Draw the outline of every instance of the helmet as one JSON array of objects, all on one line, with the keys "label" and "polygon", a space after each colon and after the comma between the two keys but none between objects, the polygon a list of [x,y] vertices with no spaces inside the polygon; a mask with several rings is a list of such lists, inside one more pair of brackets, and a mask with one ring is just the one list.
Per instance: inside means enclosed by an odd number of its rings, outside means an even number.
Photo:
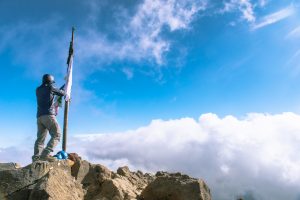
[{"label": "helmet", "polygon": [[43,84],[50,84],[55,83],[54,78],[52,75],[48,74],[44,74],[42,80]]}]

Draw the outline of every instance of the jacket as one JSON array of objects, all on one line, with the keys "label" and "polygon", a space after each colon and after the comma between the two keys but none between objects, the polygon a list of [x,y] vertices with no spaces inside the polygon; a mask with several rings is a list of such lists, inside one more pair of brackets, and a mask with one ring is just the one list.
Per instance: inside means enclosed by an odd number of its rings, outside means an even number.
[{"label": "jacket", "polygon": [[54,101],[55,95],[62,96],[66,95],[65,94],[65,92],[63,90],[55,88],[52,84],[42,84],[41,86],[37,87],[36,91],[37,105],[37,118],[43,115],[55,115],[55,110]]}]

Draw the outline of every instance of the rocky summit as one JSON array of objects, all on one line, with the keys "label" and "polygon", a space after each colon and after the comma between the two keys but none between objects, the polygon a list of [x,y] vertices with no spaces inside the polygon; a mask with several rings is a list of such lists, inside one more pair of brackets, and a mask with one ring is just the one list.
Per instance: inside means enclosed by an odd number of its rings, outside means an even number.
[{"label": "rocky summit", "polygon": [[210,190],[203,180],[196,179],[180,173],[157,172],[155,175],[139,171],[135,172],[130,171],[128,167],[121,167],[115,172],[100,164],[92,164],[84,160],[78,160],[75,162],[68,160],[62,160],[51,163],[40,161],[35,162],[23,168],[16,164],[10,163],[4,163],[0,164],[0,200],[211,200]]}]

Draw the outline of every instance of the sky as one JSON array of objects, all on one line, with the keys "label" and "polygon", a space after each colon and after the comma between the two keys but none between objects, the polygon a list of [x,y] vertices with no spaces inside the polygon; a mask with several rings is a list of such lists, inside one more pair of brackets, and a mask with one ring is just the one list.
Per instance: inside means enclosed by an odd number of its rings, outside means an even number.
[{"label": "sky", "polygon": [[[54,74],[58,88],[63,84],[66,71],[66,62],[71,34],[71,27],[75,26],[73,86],[69,117],[69,149],[96,163],[102,163],[113,169],[121,165],[128,165],[132,169],[153,172],[160,170],[180,171],[205,180],[212,190],[213,200],[227,200],[242,196],[246,199],[283,199],[300,200],[300,159],[296,156],[299,151],[300,113],[300,1],[294,0],[130,0],[101,1],[57,0],[48,1],[28,0],[0,0],[0,91],[0,137],[0,162],[19,162],[24,165],[30,163],[36,132],[36,105],[35,88],[41,84],[42,75],[46,73]],[[62,109],[57,117],[62,127],[63,114]]]}]

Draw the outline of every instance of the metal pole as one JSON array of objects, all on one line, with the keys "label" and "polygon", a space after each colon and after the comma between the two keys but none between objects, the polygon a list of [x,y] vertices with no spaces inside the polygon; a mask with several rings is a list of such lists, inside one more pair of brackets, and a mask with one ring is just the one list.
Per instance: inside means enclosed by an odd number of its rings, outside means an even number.
[{"label": "metal pole", "polygon": [[[62,150],[65,151],[66,151],[67,147],[67,138],[68,122],[68,116],[69,106],[70,100],[65,100],[64,117],[63,135],[62,146]],[[69,68],[69,66],[71,57],[73,54],[73,47],[74,33],[75,29],[76,28],[72,27],[72,36],[69,49],[69,55],[67,60],[67,64]]]},{"label": "metal pole", "polygon": [[65,101],[64,116],[63,134],[62,149],[64,151],[66,151],[67,140],[67,136],[68,122],[68,117],[69,105],[69,101]]}]

